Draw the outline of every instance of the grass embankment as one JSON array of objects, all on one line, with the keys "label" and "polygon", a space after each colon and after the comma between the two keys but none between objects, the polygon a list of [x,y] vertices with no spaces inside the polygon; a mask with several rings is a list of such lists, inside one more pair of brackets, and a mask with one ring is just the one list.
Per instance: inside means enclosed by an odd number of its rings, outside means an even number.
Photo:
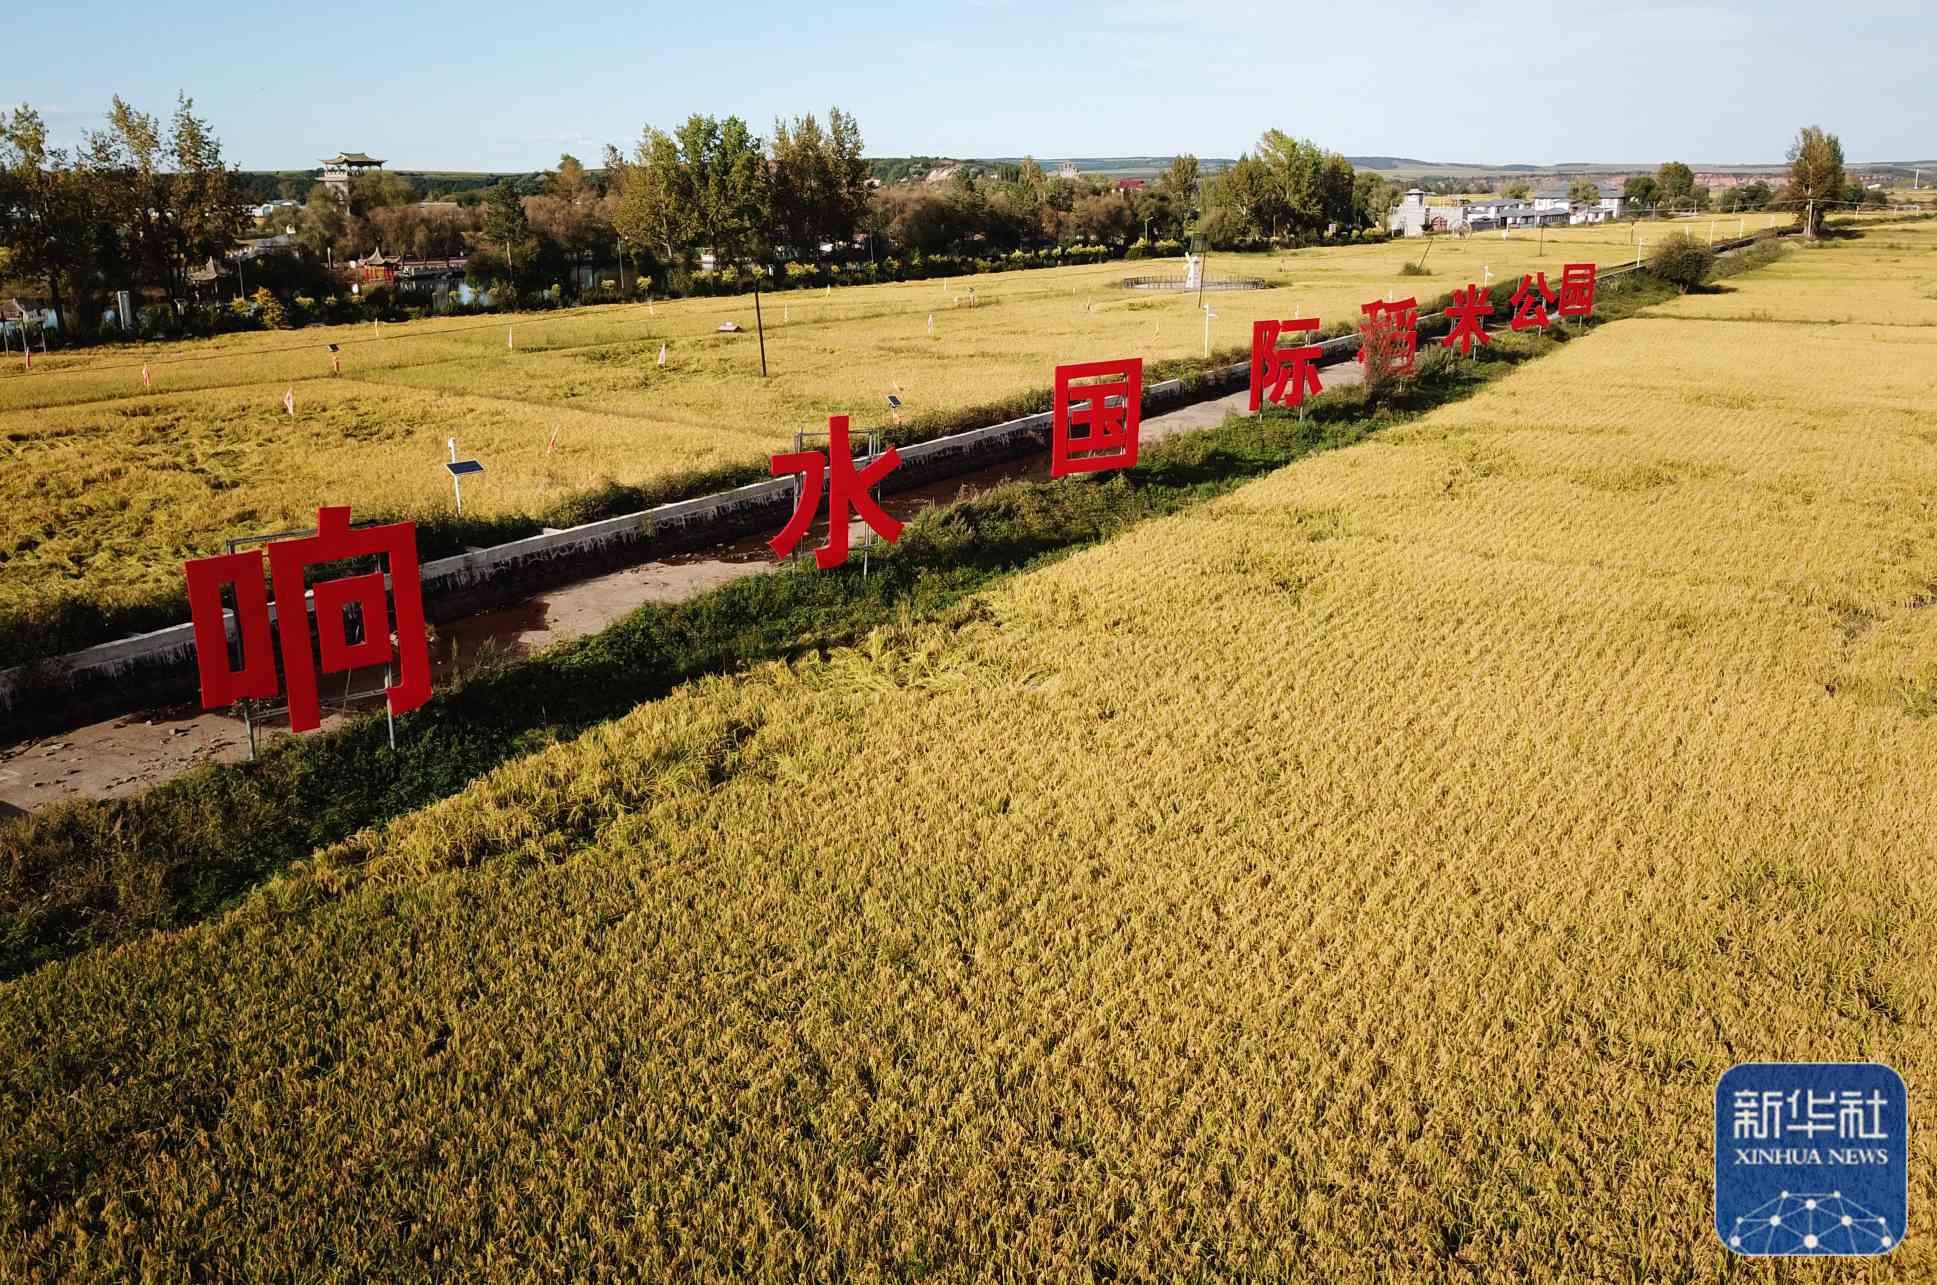
[{"label": "grass embankment", "polygon": [[[1194,295],[1127,292],[1122,277],[1178,265],[1122,263],[775,295],[765,313],[771,378],[761,380],[753,333],[718,334],[720,321],[754,327],[750,298],[684,300],[492,319],[435,319],[384,328],[337,327],[52,355],[31,374],[0,361],[0,667],[185,619],[179,563],[221,550],[228,536],[309,526],[319,504],[350,504],[359,516],[416,519],[428,557],[766,476],[765,455],[841,412],[902,442],[1043,407],[1055,363],[1142,354],[1156,375],[1203,367],[1204,323]],[[1437,241],[1427,254],[1428,278],[1400,276],[1424,251],[1417,243],[1321,248],[1271,255],[1215,255],[1213,273],[1264,277],[1274,289],[1217,297],[1211,344],[1224,362],[1247,355],[1251,318],[1319,315],[1329,326],[1355,325],[1361,304],[1388,294],[1433,296],[1491,273],[1496,282],[1586,256],[1607,264],[1632,261],[1630,228],[1575,228],[1537,239]],[[488,469],[466,485],[466,522],[451,516],[446,438]],[[344,377],[331,378],[327,342],[343,347]],[[906,403],[904,427],[889,425],[888,393]],[[299,412],[292,421],[281,400],[293,387]],[[144,362],[156,380],[152,395],[140,383]]]},{"label": "grass embankment", "polygon": [[[701,681],[497,772],[460,795],[319,854],[219,920],[46,966],[0,991],[0,1226],[17,1273],[86,1276],[1012,1276],[1018,1278],[1731,1279],[1740,1274],[1708,1230],[1712,1087],[1722,1067],[1749,1058],[1880,1058],[1916,1085],[1937,1076],[1937,818],[1929,808],[1937,729],[1915,697],[1930,686],[1937,471],[1918,404],[1937,358],[1933,330],[1683,319],[1672,303],[1594,334],[1462,401],[1014,578],[945,616],[888,625],[856,646]],[[1937,1165],[1912,1144],[1913,1226],[1874,1277],[1928,1278]],[[1929,1136],[1932,1110],[1913,1090],[1913,1137]]]}]

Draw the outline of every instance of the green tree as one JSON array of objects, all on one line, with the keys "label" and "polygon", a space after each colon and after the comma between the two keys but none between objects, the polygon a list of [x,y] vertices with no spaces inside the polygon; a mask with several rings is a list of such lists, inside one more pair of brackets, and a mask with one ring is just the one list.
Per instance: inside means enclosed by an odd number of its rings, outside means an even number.
[{"label": "green tree", "polygon": [[89,204],[84,175],[75,171],[65,150],[49,147],[43,117],[24,104],[11,113],[0,112],[0,247],[5,248],[8,273],[44,282],[63,330],[71,333],[63,286],[92,267]]},{"label": "green tree", "polygon": [[489,189],[484,200],[481,233],[488,271],[497,252],[503,251],[504,280],[516,289],[529,271],[536,256],[537,247],[522,199],[508,181],[500,181]]},{"label": "green tree", "polygon": [[1694,175],[1690,166],[1680,162],[1666,162],[1659,167],[1655,176],[1657,192],[1657,202],[1669,210],[1694,208]]},{"label": "green tree", "polygon": [[1806,126],[1799,131],[1788,152],[1789,168],[1787,182],[1779,198],[1795,210],[1797,225],[1813,236],[1819,233],[1831,203],[1841,199],[1846,182],[1844,154],[1840,139],[1816,126]]},{"label": "green tree", "polygon": [[1183,154],[1176,157],[1159,177],[1154,189],[1158,201],[1152,204],[1150,216],[1161,235],[1179,236],[1196,217],[1199,209],[1200,165],[1195,155]]},{"label": "green tree", "polygon": [[1638,175],[1627,178],[1622,192],[1626,203],[1633,209],[1640,211],[1654,208],[1659,198],[1659,188],[1657,182],[1653,177],[1645,175]]},{"label": "green tree", "polygon": [[1576,204],[1593,204],[1601,200],[1601,188],[1596,184],[1583,178],[1571,183],[1569,189],[1569,201]]},{"label": "green tree", "polygon": [[1503,196],[1513,200],[1526,200],[1531,194],[1531,187],[1526,181],[1517,179],[1508,182],[1500,189]]}]

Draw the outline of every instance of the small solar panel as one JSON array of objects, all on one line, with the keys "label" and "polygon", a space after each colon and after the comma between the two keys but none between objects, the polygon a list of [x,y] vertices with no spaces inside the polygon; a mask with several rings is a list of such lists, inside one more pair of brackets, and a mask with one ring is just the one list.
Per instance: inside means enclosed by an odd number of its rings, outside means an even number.
[{"label": "small solar panel", "polygon": [[891,394],[887,396],[887,401],[891,408],[897,410],[901,408],[902,404],[900,400],[897,396]]},{"label": "small solar panel", "polygon": [[459,476],[484,472],[484,467],[480,460],[467,460],[450,462],[446,464],[447,470],[454,476]]}]

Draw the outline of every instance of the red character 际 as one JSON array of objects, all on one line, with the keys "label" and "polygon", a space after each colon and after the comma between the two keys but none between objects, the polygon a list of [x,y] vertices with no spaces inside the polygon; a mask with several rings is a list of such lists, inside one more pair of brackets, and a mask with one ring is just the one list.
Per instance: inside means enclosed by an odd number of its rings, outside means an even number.
[{"label": "red character \u9645", "polygon": [[1509,327],[1516,332],[1533,328],[1545,328],[1549,325],[1548,306],[1557,304],[1557,297],[1549,288],[1543,271],[1537,274],[1524,274],[1519,287],[1511,300],[1514,310]]},{"label": "red character \u9645", "polygon": [[1393,373],[1404,374],[1413,371],[1418,341],[1418,311],[1415,297],[1396,301],[1375,301],[1362,305],[1361,340],[1357,360],[1364,365],[1375,350],[1386,353]]},{"label": "red character \u9645", "polygon": [[[430,663],[413,522],[396,523],[351,530],[348,506],[319,508],[317,533],[309,537],[272,542],[268,547],[269,572],[276,591],[277,627],[292,732],[310,731],[321,724],[317,672],[332,673],[389,664],[395,653],[400,677],[385,693],[392,714],[402,714],[425,704],[431,693]],[[219,708],[240,699],[274,697],[278,686],[260,549],[184,563],[204,708]],[[386,605],[385,573],[377,571],[318,583],[313,587],[318,655],[312,655],[304,571],[310,566],[377,555],[385,558],[391,587]],[[230,670],[221,588],[234,585],[242,669]],[[344,614],[351,605],[359,608],[364,637],[351,644]],[[388,626],[394,608],[395,631]]]},{"label": "red character \u9645", "polygon": [[[1054,373],[1054,398],[1052,416],[1052,478],[1075,473],[1134,468],[1137,461],[1141,411],[1142,377],[1141,357],[1057,366]],[[1078,385],[1077,380],[1094,381]]]},{"label": "red character \u9645", "polygon": [[817,567],[827,570],[845,563],[849,547],[849,508],[889,543],[897,541],[904,525],[887,514],[872,497],[871,490],[901,463],[897,449],[892,446],[857,471],[849,442],[849,416],[839,415],[829,417],[827,454],[809,450],[771,456],[771,472],[777,477],[800,472],[802,480],[795,511],[780,533],[768,543],[777,556],[787,557],[807,533],[819,509],[824,473],[831,473],[828,543],[813,553]]},{"label": "red character \u9645", "polygon": [[1318,394],[1323,388],[1314,360],[1323,352],[1318,345],[1278,347],[1278,340],[1288,332],[1299,333],[1314,331],[1321,325],[1318,318],[1289,320],[1254,320],[1249,409],[1254,413],[1260,410],[1265,400],[1295,408],[1301,406],[1306,394]]},{"label": "red character \u9645", "polygon": [[1479,285],[1470,283],[1466,290],[1454,290],[1455,303],[1444,310],[1444,314],[1453,320],[1453,329],[1440,343],[1447,348],[1459,346],[1462,356],[1469,355],[1475,340],[1482,346],[1490,345],[1491,341],[1484,328],[1484,318],[1495,312],[1485,292]]},{"label": "red character \u9645", "polygon": [[1593,262],[1564,264],[1560,283],[1558,315],[1564,318],[1591,317],[1595,306],[1597,278],[1597,267]]}]

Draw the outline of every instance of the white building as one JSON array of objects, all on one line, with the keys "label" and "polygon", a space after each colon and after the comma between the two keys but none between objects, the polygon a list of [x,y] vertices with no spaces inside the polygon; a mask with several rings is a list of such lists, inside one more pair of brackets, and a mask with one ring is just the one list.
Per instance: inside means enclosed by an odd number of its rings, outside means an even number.
[{"label": "white building", "polygon": [[1466,220],[1465,207],[1458,204],[1428,205],[1425,190],[1416,187],[1407,191],[1399,204],[1394,207],[1388,218],[1388,229],[1392,234],[1410,237],[1424,236],[1429,232],[1457,232],[1465,230]]}]

